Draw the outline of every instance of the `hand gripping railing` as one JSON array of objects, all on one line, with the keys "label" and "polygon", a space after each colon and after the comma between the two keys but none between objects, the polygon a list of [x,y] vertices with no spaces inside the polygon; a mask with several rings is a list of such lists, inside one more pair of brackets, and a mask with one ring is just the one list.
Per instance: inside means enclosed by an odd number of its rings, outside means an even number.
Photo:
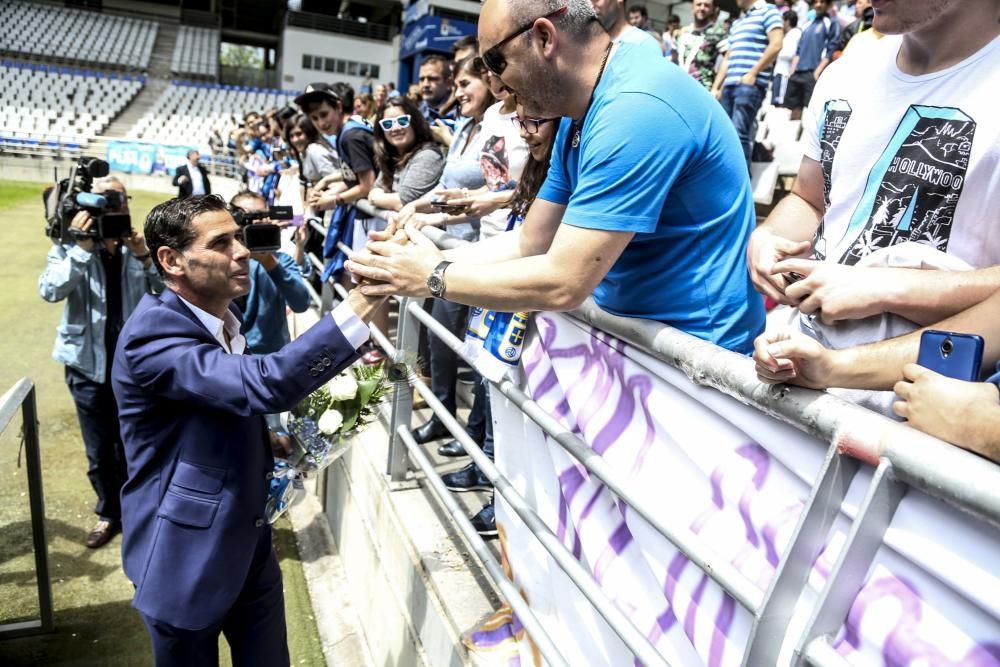
[{"label": "hand gripping railing", "polygon": [[30,379],[23,378],[0,398],[0,432],[6,430],[19,408],[22,416],[22,435],[26,458],[30,513],[39,607],[39,618],[25,621],[0,624],[0,639],[52,632],[54,628],[51,585],[49,576],[44,516],[45,517],[39,444],[35,386]]}]

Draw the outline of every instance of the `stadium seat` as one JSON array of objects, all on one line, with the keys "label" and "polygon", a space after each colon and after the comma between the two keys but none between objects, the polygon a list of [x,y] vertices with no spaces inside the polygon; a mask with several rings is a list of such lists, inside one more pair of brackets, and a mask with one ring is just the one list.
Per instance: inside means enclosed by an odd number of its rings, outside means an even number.
[{"label": "stadium seat", "polygon": [[[46,5],[40,5],[20,0],[0,0],[0,52],[36,56],[65,61],[94,64],[103,67],[118,67],[126,69],[148,69],[158,24],[152,21],[103,14],[85,10]],[[57,65],[32,65],[31,71],[47,71],[56,69]]]}]

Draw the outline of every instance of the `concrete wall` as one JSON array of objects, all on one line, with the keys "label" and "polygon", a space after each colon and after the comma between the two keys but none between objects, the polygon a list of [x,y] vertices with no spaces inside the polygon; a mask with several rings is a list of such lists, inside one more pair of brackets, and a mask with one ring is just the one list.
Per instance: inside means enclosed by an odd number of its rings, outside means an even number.
[{"label": "concrete wall", "polygon": [[282,89],[301,90],[309,83],[321,81],[330,82],[345,81],[358,90],[363,80],[361,75],[352,76],[345,73],[329,72],[303,68],[303,55],[319,56],[363,63],[377,64],[380,69],[377,82],[394,81],[396,77],[398,47],[397,40],[386,42],[356,38],[331,33],[298,28],[286,27],[283,34],[280,60],[282,77],[281,84]]}]

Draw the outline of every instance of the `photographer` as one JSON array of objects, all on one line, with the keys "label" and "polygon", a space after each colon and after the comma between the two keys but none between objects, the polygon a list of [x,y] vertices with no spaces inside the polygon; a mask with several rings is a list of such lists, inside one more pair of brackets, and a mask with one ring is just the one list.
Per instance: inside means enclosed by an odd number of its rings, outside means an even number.
[{"label": "photographer", "polygon": [[[243,332],[246,338],[248,349],[255,354],[266,354],[276,352],[291,341],[287,323],[286,308],[290,308],[297,313],[305,312],[310,304],[310,295],[302,272],[295,259],[283,252],[258,252],[251,248],[252,254],[250,260],[250,289],[247,295],[236,300],[243,314]],[[244,190],[231,199],[230,206],[234,211],[246,214],[267,214],[268,208],[263,196]],[[307,237],[307,228],[301,227],[296,230],[295,236],[298,249],[297,255],[304,260],[302,248]],[[253,222],[270,223],[270,219],[263,217]]]},{"label": "photographer", "polygon": [[[98,498],[95,511],[100,518],[86,540],[87,547],[96,548],[107,543],[120,528],[120,490],[126,478],[125,461],[120,440],[118,414],[110,383],[110,367],[119,332],[143,295],[161,291],[163,284],[152,262],[143,235],[133,228],[128,237],[101,239],[85,235],[97,229],[94,218],[86,211],[78,211],[68,227],[76,242],[64,243],[56,240],[47,257],[47,265],[39,278],[39,291],[43,299],[52,302],[65,301],[64,315],[57,331],[53,358],[65,365],[65,378],[75,403],[88,460],[88,476]],[[105,213],[128,213],[127,193],[122,183],[113,176],[93,180],[92,194],[119,193],[121,203]]]}]

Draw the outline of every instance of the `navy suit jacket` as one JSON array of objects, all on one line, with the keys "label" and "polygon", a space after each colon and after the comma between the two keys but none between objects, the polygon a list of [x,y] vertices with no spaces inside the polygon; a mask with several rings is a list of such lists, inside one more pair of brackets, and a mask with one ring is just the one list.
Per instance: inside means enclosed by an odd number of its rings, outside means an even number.
[{"label": "navy suit jacket", "polygon": [[264,509],[273,459],[263,415],[288,410],[354,360],[357,354],[328,315],[279,352],[264,356],[229,354],[173,291],[145,296],[123,328],[117,346],[112,373],[129,476],[122,490],[123,570],[136,587],[133,605],[144,614],[182,629],[199,630],[221,621],[240,593],[262,530],[267,530]]}]

